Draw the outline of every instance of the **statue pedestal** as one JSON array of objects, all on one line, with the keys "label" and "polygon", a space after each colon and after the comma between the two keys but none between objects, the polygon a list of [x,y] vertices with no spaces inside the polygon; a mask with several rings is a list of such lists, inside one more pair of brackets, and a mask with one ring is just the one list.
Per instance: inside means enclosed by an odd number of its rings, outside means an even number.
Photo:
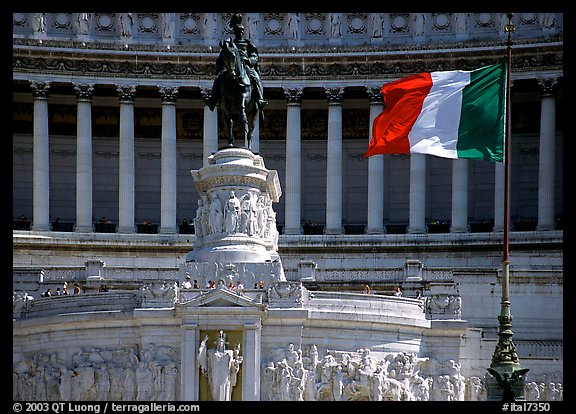
[{"label": "statue pedestal", "polygon": [[208,165],[191,173],[200,196],[196,217],[194,221],[196,236],[193,250],[188,253],[185,264],[182,268],[197,280],[234,281],[236,275],[247,287],[252,287],[255,282],[285,280],[280,260],[277,253],[278,233],[275,214],[271,203],[278,202],[281,195],[281,188],[276,170],[267,170],[262,157],[247,149],[232,147],[219,150],[208,158]]}]

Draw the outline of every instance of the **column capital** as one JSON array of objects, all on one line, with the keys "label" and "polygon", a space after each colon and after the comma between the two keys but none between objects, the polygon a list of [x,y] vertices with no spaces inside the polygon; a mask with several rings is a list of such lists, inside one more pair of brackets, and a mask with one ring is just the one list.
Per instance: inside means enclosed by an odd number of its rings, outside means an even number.
[{"label": "column capital", "polygon": [[90,84],[74,83],[74,88],[76,92],[77,100],[80,101],[90,101],[92,97],[92,94],[94,90],[94,84]]},{"label": "column capital", "polygon": [[200,90],[201,95],[204,105],[208,105],[209,102],[212,94],[212,89],[207,87],[201,87]]},{"label": "column capital", "polygon": [[367,92],[370,104],[383,104],[383,98],[382,94],[381,87],[370,87],[366,86],[366,92]]},{"label": "column capital", "polygon": [[325,87],[325,93],[326,93],[329,104],[341,104],[344,96],[345,88],[346,87]]},{"label": "column capital", "polygon": [[176,103],[176,97],[179,88],[177,87],[159,86],[159,90],[161,95],[162,103],[165,104],[172,104]]},{"label": "column capital", "polygon": [[301,98],[303,92],[303,88],[299,87],[301,88],[283,88],[284,95],[286,100],[289,105],[297,105],[301,104],[302,99]]},{"label": "column capital", "polygon": [[136,87],[135,85],[117,85],[117,91],[119,94],[119,99],[121,103],[133,103],[135,99]]},{"label": "column capital", "polygon": [[34,98],[39,98],[46,99],[48,96],[48,91],[50,86],[50,82],[32,81],[31,80],[31,85],[32,93]]},{"label": "column capital", "polygon": [[553,96],[558,82],[557,78],[537,78],[538,86],[541,92],[543,97],[548,96]]}]

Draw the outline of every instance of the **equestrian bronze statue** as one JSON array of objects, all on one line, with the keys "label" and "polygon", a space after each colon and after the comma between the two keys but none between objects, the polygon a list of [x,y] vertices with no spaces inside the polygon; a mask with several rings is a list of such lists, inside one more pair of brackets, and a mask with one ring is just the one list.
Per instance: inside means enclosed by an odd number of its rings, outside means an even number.
[{"label": "equestrian bronze statue", "polygon": [[221,48],[219,56],[216,61],[216,75],[208,105],[212,112],[218,104],[223,114],[229,147],[234,147],[234,139],[233,126],[236,119],[241,125],[247,149],[251,149],[252,136],[258,112],[263,119],[263,108],[266,102],[263,97],[263,88],[260,77],[258,65],[259,57],[257,47],[249,40],[244,38],[244,31],[241,14],[234,14],[229,22],[236,38],[218,42]]}]

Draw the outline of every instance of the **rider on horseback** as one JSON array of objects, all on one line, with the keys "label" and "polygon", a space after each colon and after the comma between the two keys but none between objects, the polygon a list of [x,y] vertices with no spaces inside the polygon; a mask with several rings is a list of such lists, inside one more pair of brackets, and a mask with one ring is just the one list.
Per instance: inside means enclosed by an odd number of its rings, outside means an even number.
[{"label": "rider on horseback", "polygon": [[[259,74],[258,61],[259,57],[257,47],[249,40],[244,38],[244,28],[242,24],[242,14],[234,14],[230,20],[230,24],[235,36],[235,40],[228,40],[228,42],[233,42],[236,46],[239,52],[249,78],[252,83],[255,87],[254,89],[256,96],[256,104],[260,112],[267,103],[263,98],[263,88]],[[226,69],[223,64],[222,51],[216,62],[216,72],[217,76],[213,84],[212,93],[209,99],[208,103],[209,109],[213,110],[221,98],[220,93],[220,84],[223,78],[226,74]]]}]

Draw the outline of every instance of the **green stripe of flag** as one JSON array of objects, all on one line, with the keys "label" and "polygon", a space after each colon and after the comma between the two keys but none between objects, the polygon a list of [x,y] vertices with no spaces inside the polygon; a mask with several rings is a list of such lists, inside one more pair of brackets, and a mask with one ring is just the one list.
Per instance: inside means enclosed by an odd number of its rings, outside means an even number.
[{"label": "green stripe of flag", "polygon": [[457,146],[458,158],[468,158],[502,162],[504,151],[506,86],[506,63],[488,66],[470,72],[470,84],[463,89],[461,116],[458,133],[459,134]]}]

